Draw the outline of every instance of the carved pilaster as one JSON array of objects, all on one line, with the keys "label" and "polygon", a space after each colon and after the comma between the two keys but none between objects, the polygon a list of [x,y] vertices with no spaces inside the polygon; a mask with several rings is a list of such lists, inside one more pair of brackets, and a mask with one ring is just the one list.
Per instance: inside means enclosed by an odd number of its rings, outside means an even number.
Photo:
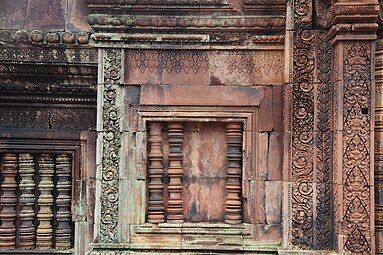
[{"label": "carved pilaster", "polygon": [[375,71],[376,87],[375,114],[376,112],[375,119],[375,173],[375,225],[376,247],[376,254],[383,254],[383,40],[381,39],[377,41],[376,50],[376,64]]},{"label": "carved pilaster", "polygon": [[58,223],[56,231],[56,238],[55,249],[67,249],[71,248],[71,238],[72,234],[71,225],[71,175],[72,171],[71,156],[67,154],[61,154],[56,156],[56,174],[58,181],[56,187],[58,195],[56,200],[57,208],[56,218]]},{"label": "carved pilaster", "polygon": [[163,157],[162,150],[162,124],[157,122],[153,122],[149,124],[149,131],[150,129],[149,138],[150,152],[148,156],[149,166],[148,165],[149,183],[148,187],[149,189],[148,214],[148,222],[153,223],[157,223],[164,222],[164,215],[163,190],[163,185],[162,180],[164,169],[163,171],[162,162]]},{"label": "carved pilaster", "polygon": [[292,98],[292,121],[291,125],[292,131],[292,165],[291,173],[292,183],[292,244],[303,248],[309,248],[313,247],[313,187],[314,151],[314,60],[314,43],[315,35],[313,31],[309,30],[297,30],[294,40],[294,72]]},{"label": "carved pilaster", "polygon": [[16,209],[15,209],[17,201],[16,191],[17,187],[16,179],[17,171],[17,154],[9,153],[4,154],[2,166],[1,171],[4,179],[2,185],[1,184],[2,193],[0,201],[2,210],[1,208],[0,216],[1,220],[0,231],[0,249],[14,249],[16,242],[16,228],[15,224],[16,216]]},{"label": "carved pilaster", "polygon": [[52,223],[53,214],[52,209],[53,201],[52,190],[54,186],[52,179],[54,172],[54,163],[53,156],[49,154],[41,154],[39,160],[39,171],[40,181],[38,185],[39,192],[40,194],[38,200],[39,210],[37,216],[39,222],[36,233],[36,248],[39,249],[44,250],[52,248],[52,237],[53,231],[51,221]]},{"label": "carved pilaster", "polygon": [[169,123],[168,126],[169,153],[169,169],[168,167],[169,184],[168,188],[169,192],[169,196],[167,212],[167,222],[174,223],[183,222],[183,214],[182,191],[182,179],[183,173],[182,162],[183,154],[182,156],[183,133],[183,123]]},{"label": "carved pilaster", "polygon": [[19,154],[19,174],[21,179],[20,184],[20,193],[21,191],[20,200],[20,217],[19,240],[18,245],[20,249],[35,249],[35,227],[33,222],[35,215],[34,208],[35,198],[34,194],[35,184],[33,177],[35,173],[35,166],[34,159],[32,155],[27,153]]},{"label": "carved pilaster", "polygon": [[225,206],[225,222],[231,224],[238,224],[242,222],[242,213],[241,190],[241,184],[242,162],[242,123],[228,123],[226,126],[227,148],[227,182],[226,186],[227,192],[227,196]]},{"label": "carved pilaster", "polygon": [[373,131],[372,133],[374,110],[372,103],[374,84],[372,64],[372,55],[374,51],[373,42],[364,39],[364,35],[357,41],[358,35],[355,35],[355,41],[337,41],[334,45],[335,54],[334,81],[334,109],[333,113],[334,145],[333,166],[334,193],[335,241],[337,251],[341,253],[364,254],[375,254],[373,220],[373,185],[372,181],[373,171]]},{"label": "carved pilaster", "polygon": [[101,164],[98,174],[100,181],[98,185],[98,206],[100,213],[97,219],[99,223],[99,234],[98,241],[102,243],[113,243],[117,242],[119,210],[119,167],[121,140],[120,125],[121,112],[118,107],[119,101],[119,85],[122,84],[122,69],[123,50],[119,49],[107,49],[101,50],[102,62],[100,68],[102,75],[99,79],[100,83],[98,97],[98,112],[100,112],[98,119],[98,147],[101,152]]}]

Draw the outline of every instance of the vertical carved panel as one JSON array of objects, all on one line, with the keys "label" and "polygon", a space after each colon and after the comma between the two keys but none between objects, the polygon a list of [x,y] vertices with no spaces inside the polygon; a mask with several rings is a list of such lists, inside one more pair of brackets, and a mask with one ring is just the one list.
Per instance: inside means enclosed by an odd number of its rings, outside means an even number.
[{"label": "vertical carved panel", "polygon": [[332,209],[331,180],[331,141],[331,133],[330,129],[331,123],[331,93],[332,89],[331,78],[331,56],[332,52],[330,42],[326,31],[320,31],[318,37],[318,53],[316,58],[317,62],[318,82],[317,125],[317,131],[316,144],[317,148],[316,169],[317,186],[316,205],[316,219],[315,223],[316,237],[316,249],[331,249],[332,245],[332,217],[331,213]]},{"label": "vertical carved panel", "polygon": [[37,216],[39,223],[36,233],[36,248],[43,250],[52,248],[52,237],[53,231],[51,222],[53,217],[52,207],[53,203],[52,189],[54,187],[52,179],[54,172],[54,165],[53,156],[49,154],[41,154],[39,160],[39,169],[40,181],[38,187],[40,194],[38,199],[39,209]]},{"label": "vertical carved panel", "polygon": [[314,41],[315,37],[314,32],[307,30],[297,30],[294,42],[294,73],[292,99],[292,183],[292,244],[304,248],[309,248],[313,246],[313,172],[314,142],[313,138],[314,130],[314,66]]},{"label": "vertical carved panel", "polygon": [[56,249],[67,249],[71,248],[71,189],[71,174],[72,170],[71,165],[71,156],[67,154],[61,154],[56,157],[56,175],[58,179],[56,188],[58,193],[56,201],[57,206],[57,210],[56,217],[58,224],[56,231],[56,243],[55,245]]},{"label": "vertical carved panel", "polygon": [[168,191],[169,189],[169,195],[167,213],[167,222],[174,223],[183,222],[183,215],[182,192],[182,177],[183,173],[182,162],[183,154],[182,156],[183,133],[183,123],[169,123],[168,126],[169,153],[169,166],[168,170],[169,182]]},{"label": "vertical carved panel", "polygon": [[33,178],[35,171],[35,166],[34,159],[32,155],[27,153],[19,154],[19,172],[21,180],[19,185],[21,193],[20,198],[20,220],[21,222],[19,232],[19,240],[18,245],[20,249],[35,249],[35,227],[33,222],[35,215],[34,208],[35,198],[34,194],[35,184]]},{"label": "vertical carved panel", "polygon": [[370,182],[371,176],[370,169],[371,167],[370,162],[371,134],[370,132],[371,124],[371,42],[353,42],[344,44],[344,64],[343,71],[344,89],[343,105],[344,109],[343,114],[344,131],[343,136],[343,186],[344,230],[346,237],[344,245],[346,250],[353,253],[364,254],[369,254],[371,250],[370,215]]},{"label": "vertical carved panel", "polygon": [[376,246],[376,254],[383,254],[383,40],[377,40],[376,57],[376,67],[375,72],[376,76],[376,101],[375,108],[376,106],[375,131],[375,224]]},{"label": "vertical carved panel", "polygon": [[148,186],[149,190],[148,213],[148,222],[153,223],[157,223],[164,222],[164,213],[163,190],[164,186],[162,180],[164,170],[162,166],[162,161],[163,157],[162,150],[162,124],[157,122],[151,122],[149,128],[150,132],[149,137],[150,152],[148,156],[149,165],[148,169],[149,179],[149,184]]},{"label": "vertical carved panel", "polygon": [[117,242],[119,206],[119,153],[121,144],[120,131],[120,112],[118,108],[118,85],[121,81],[121,68],[122,51],[118,49],[108,49],[104,51],[102,71],[104,78],[103,82],[102,98],[100,98],[102,115],[101,121],[102,131],[99,135],[101,137],[102,157],[101,183],[100,206],[101,211],[100,220],[100,241],[103,243],[113,243]]},{"label": "vertical carved panel", "polygon": [[2,174],[4,178],[3,182],[1,186],[3,192],[1,196],[1,205],[2,209],[0,213],[1,222],[0,229],[0,249],[10,249],[15,248],[16,240],[16,228],[15,224],[16,214],[16,209],[15,209],[17,201],[16,191],[17,187],[16,179],[17,171],[17,155],[10,153],[6,153],[3,158],[2,170]]},{"label": "vertical carved panel", "polygon": [[225,222],[231,224],[238,224],[242,222],[241,185],[242,161],[242,123],[229,123],[226,125],[227,147],[227,182],[226,186],[227,190],[226,206],[225,211]]}]

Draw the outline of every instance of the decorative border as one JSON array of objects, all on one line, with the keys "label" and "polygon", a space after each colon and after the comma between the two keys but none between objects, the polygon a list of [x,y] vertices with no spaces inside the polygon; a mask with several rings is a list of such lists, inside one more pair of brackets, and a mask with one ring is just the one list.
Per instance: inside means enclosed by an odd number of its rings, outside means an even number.
[{"label": "decorative border", "polygon": [[332,248],[332,197],[331,180],[332,168],[331,163],[332,148],[331,143],[332,143],[330,127],[331,127],[331,93],[332,91],[331,76],[332,49],[329,38],[326,31],[319,31],[318,36],[317,59],[318,86],[317,91],[318,95],[317,100],[317,126],[316,147],[316,180],[318,184],[316,188],[316,212],[315,231],[316,237],[316,249],[328,250]]},{"label": "decorative border", "polygon": [[118,230],[119,202],[119,166],[121,141],[120,134],[120,122],[121,114],[118,108],[118,85],[121,84],[122,74],[121,75],[122,65],[123,51],[119,49],[107,49],[102,52],[102,80],[101,91],[99,100],[102,104],[102,115],[99,119],[99,126],[102,126],[102,130],[99,130],[99,137],[101,141],[102,153],[101,186],[100,202],[101,206],[100,231],[99,241],[102,243],[114,243],[118,242],[117,238]]},{"label": "decorative border", "polygon": [[371,143],[371,111],[372,107],[371,102],[371,59],[372,49],[371,42],[356,42],[346,42],[343,47],[343,59],[344,63],[343,70],[343,88],[344,92],[343,99],[343,168],[342,172],[343,178],[343,221],[343,230],[346,236],[344,244],[345,249],[353,253],[364,254],[370,254],[372,249],[371,238],[371,226],[370,217],[371,191],[370,187],[371,173],[371,157],[370,153]]},{"label": "decorative border", "polygon": [[313,247],[313,182],[314,152],[314,140],[313,136],[314,132],[314,64],[315,60],[314,53],[314,44],[315,34],[310,30],[297,30],[294,42],[294,73],[292,97],[292,189],[292,244],[304,248],[309,248]]}]

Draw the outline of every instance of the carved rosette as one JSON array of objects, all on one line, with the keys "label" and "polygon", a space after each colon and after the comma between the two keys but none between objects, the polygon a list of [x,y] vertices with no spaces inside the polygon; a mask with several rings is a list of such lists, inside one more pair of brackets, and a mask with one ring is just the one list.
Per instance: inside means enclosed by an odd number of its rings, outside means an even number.
[{"label": "carved rosette", "polygon": [[117,241],[119,206],[119,184],[118,180],[119,176],[119,153],[121,140],[120,135],[120,113],[117,106],[118,86],[121,82],[122,59],[123,55],[122,50],[118,49],[107,49],[103,51],[103,59],[102,68],[103,72],[102,97],[98,99],[102,106],[102,119],[97,121],[101,122],[102,130],[99,134],[102,138],[102,159],[101,182],[101,190],[100,201],[101,205],[100,226],[100,242],[105,243],[113,243]]},{"label": "carved rosette", "polygon": [[241,183],[242,163],[242,123],[228,123],[226,126],[227,148],[227,182],[226,186],[227,192],[227,196],[225,204],[225,222],[231,224],[240,224],[242,221]]},{"label": "carved rosette", "polygon": [[35,249],[35,227],[33,222],[35,215],[34,208],[35,198],[34,194],[35,184],[33,177],[35,173],[35,166],[34,159],[32,155],[27,153],[19,154],[19,172],[21,180],[19,185],[21,193],[19,201],[20,201],[20,222],[21,220],[19,231],[19,240],[18,244],[20,249]]},{"label": "carved rosette", "polygon": [[371,91],[372,87],[371,76],[371,59],[372,49],[371,42],[346,42],[343,49],[344,62],[343,69],[343,130],[343,168],[342,172],[343,186],[343,230],[345,235],[344,246],[347,251],[360,254],[370,254],[371,250],[371,224],[370,220],[371,210],[370,206],[371,192],[370,186],[371,174],[371,157],[370,153],[371,143]]},{"label": "carved rosette", "polygon": [[0,216],[1,220],[0,231],[0,249],[14,249],[16,244],[16,228],[15,224],[16,216],[16,208],[17,198],[16,194],[17,184],[16,180],[17,170],[17,155],[12,153],[4,154],[1,171],[4,179],[1,185],[2,193],[0,201],[1,203],[1,209]]},{"label": "carved rosette", "polygon": [[294,73],[292,97],[292,183],[292,244],[304,248],[309,248],[313,246],[313,174],[314,141],[313,137],[314,125],[314,41],[315,36],[313,32],[309,30],[297,30],[294,42]]},{"label": "carved rosette", "polygon": [[56,249],[70,249],[72,244],[71,241],[72,232],[71,227],[71,175],[72,171],[71,156],[67,154],[61,154],[56,156],[56,174],[58,181],[56,187],[58,195],[57,194],[56,203],[57,207],[56,218],[58,223],[56,231],[56,241],[55,245]]},{"label": "carved rosette", "polygon": [[182,191],[182,178],[183,174],[182,161],[183,157],[182,153],[183,135],[183,124],[174,122],[168,124],[169,155],[169,166],[168,170],[169,182],[168,188],[169,192],[169,195],[167,211],[167,222],[172,223],[176,223],[183,222],[183,214]]},{"label": "carved rosette", "polygon": [[149,138],[150,152],[148,156],[149,165],[148,168],[149,182],[148,187],[149,191],[148,212],[148,223],[160,223],[165,221],[164,213],[163,190],[164,186],[162,182],[162,179],[164,171],[162,164],[163,157],[162,148],[162,123],[156,122],[151,122],[149,125]]},{"label": "carved rosette", "polygon": [[54,174],[54,160],[52,155],[48,154],[41,154],[39,160],[39,174],[41,179],[38,185],[39,192],[40,194],[38,198],[39,210],[37,216],[39,223],[36,232],[36,249],[47,250],[52,248],[52,239],[53,231],[52,227],[53,211],[52,212],[53,200],[52,191],[54,186],[52,178]]}]

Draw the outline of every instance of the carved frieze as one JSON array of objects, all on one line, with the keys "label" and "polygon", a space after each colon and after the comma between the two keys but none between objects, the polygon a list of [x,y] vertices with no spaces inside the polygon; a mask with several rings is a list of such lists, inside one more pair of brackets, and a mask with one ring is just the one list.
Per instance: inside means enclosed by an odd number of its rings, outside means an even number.
[{"label": "carved frieze", "polygon": [[284,71],[284,56],[283,51],[268,51],[232,50],[228,51],[224,50],[207,51],[201,50],[188,51],[184,50],[175,50],[171,51],[161,50],[129,50],[126,54],[126,58],[127,66],[125,82],[129,84],[138,84],[175,83],[199,85],[206,84],[212,85],[241,86],[249,86],[275,84],[282,84]]}]

